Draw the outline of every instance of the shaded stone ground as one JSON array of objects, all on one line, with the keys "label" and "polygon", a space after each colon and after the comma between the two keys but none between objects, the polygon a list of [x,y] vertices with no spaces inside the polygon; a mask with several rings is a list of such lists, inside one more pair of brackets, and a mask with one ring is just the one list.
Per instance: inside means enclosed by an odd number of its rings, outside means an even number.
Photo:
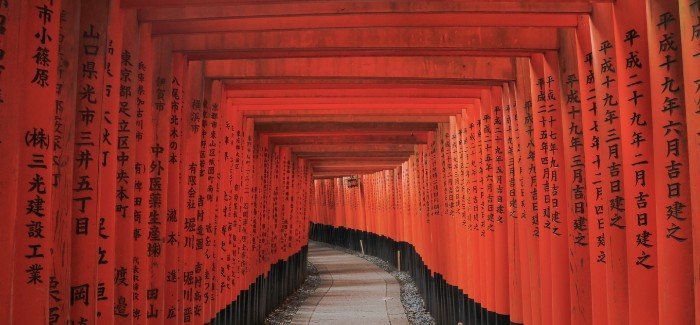
[{"label": "shaded stone ground", "polygon": [[[293,295],[267,318],[266,324],[410,324],[435,324],[434,320],[426,310],[424,302],[409,274],[405,272],[399,272],[385,261],[372,256],[361,256],[356,252],[321,243],[311,242],[309,246],[310,276],[299,291]],[[319,268],[315,274],[313,267]]]}]

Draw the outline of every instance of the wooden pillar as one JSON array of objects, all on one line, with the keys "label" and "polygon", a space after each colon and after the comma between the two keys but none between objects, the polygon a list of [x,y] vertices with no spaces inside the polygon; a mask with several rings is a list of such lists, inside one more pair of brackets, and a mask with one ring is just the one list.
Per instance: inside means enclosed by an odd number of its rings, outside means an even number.
[{"label": "wooden pillar", "polygon": [[[187,62],[184,54],[174,54],[172,60],[172,72],[167,81],[170,85],[170,92],[168,107],[163,108],[168,116],[168,143],[169,153],[167,157],[167,169],[168,175],[167,192],[167,206],[165,218],[165,229],[163,235],[163,241],[165,258],[164,271],[165,276],[164,297],[164,303],[165,323],[182,323],[182,314],[179,308],[182,286],[179,274],[182,271],[180,261],[183,252],[181,248],[182,240],[180,233],[182,229],[179,218],[183,218],[182,205],[180,201],[182,199],[181,190],[186,183],[181,182],[180,176],[185,170],[182,165],[181,146],[185,143],[182,138],[183,130],[182,114],[183,108],[186,104],[184,100],[185,75],[187,71]],[[167,59],[166,55],[163,60]]]},{"label": "wooden pillar", "polygon": [[180,178],[184,189],[181,193],[181,203],[182,217],[180,223],[181,233],[180,238],[183,249],[182,258],[182,282],[181,311],[182,315],[181,319],[183,323],[194,323],[197,319],[194,313],[194,298],[195,286],[194,275],[198,252],[197,247],[199,216],[199,197],[200,193],[199,158],[203,112],[202,113],[203,75],[203,63],[199,61],[190,61],[187,68],[187,86],[186,95],[188,100],[182,111],[183,120],[181,152],[182,158],[180,166],[182,172]]},{"label": "wooden pillar", "polygon": [[[72,206],[73,172],[75,136],[75,124],[77,92],[77,76],[79,72],[77,65],[80,35],[79,28],[80,1],[74,0],[64,0],[61,4],[58,73],[59,80],[56,85],[57,99],[55,109],[54,137],[53,146],[54,151],[53,158],[52,197],[51,214],[54,224],[54,230],[52,234],[53,246],[51,273],[49,285],[49,296],[48,323],[57,324],[68,320],[70,311],[70,246],[72,223]],[[3,130],[9,129],[3,126]]]},{"label": "wooden pillar", "polygon": [[595,4],[591,19],[592,66],[595,77],[596,101],[598,111],[597,119],[600,135],[600,158],[605,230],[605,258],[607,282],[608,323],[628,323],[628,316],[628,304],[626,237],[625,230],[627,226],[624,216],[625,206],[623,179],[625,167],[622,163],[622,152],[624,148],[621,141],[620,98],[618,90],[620,83],[617,74],[622,67],[617,65],[616,52],[617,43],[613,32],[613,4]]},{"label": "wooden pillar", "polygon": [[[482,116],[481,111],[482,103],[476,103],[473,109],[473,117],[470,126],[473,136],[473,142],[474,150],[473,154],[474,160],[475,180],[473,188],[473,192],[476,196],[474,216],[475,231],[473,235],[473,239],[476,251],[475,276],[478,279],[477,284],[478,288],[476,298],[482,309],[488,309],[488,292],[486,282],[487,265],[486,244],[485,238],[486,234],[485,215],[486,204],[484,192],[484,167],[482,132]],[[482,321],[484,321],[483,316],[481,313]],[[477,310],[478,313],[484,310]]]},{"label": "wooden pillar", "polygon": [[503,95],[503,87],[493,86],[490,91],[491,103],[490,115],[492,147],[490,164],[492,164],[493,172],[493,192],[492,216],[494,248],[495,252],[494,257],[495,283],[494,310],[498,315],[499,318],[509,314],[509,278],[508,245],[508,231],[505,195],[506,182],[505,151],[504,142]]},{"label": "wooden pillar", "polygon": [[[506,219],[508,232],[507,244],[508,250],[507,258],[508,268],[509,309],[510,321],[516,323],[524,323],[523,293],[522,288],[523,284],[522,251],[525,246],[521,236],[524,232],[520,231],[524,226],[520,220],[521,208],[518,197],[522,182],[521,174],[519,168],[519,156],[516,133],[517,126],[516,117],[516,109],[513,90],[508,83],[503,83],[503,120],[505,175],[505,197],[504,201],[507,207]],[[526,321],[531,321],[529,316]]]},{"label": "wooden pillar", "polygon": [[[683,67],[685,106],[688,141],[688,162],[700,161],[700,27],[700,2],[692,0],[679,0],[680,34]],[[700,221],[700,164],[690,163],[689,170],[690,196],[692,216],[692,224],[697,225]],[[695,313],[696,317],[700,317],[700,266],[700,227],[693,226],[694,281]]]},{"label": "wooden pillar", "polygon": [[561,46],[559,60],[562,90],[561,97],[562,108],[559,113],[562,129],[562,147],[564,160],[560,162],[566,170],[565,184],[568,186],[565,192],[567,205],[564,211],[568,216],[568,222],[567,226],[569,233],[567,245],[570,251],[569,267],[569,288],[571,315],[571,324],[591,323],[591,298],[590,261],[589,246],[591,242],[588,233],[590,224],[587,217],[586,188],[591,185],[586,182],[586,169],[583,137],[585,131],[582,120],[582,104],[581,97],[579,65],[581,61],[577,47],[576,30],[560,30],[559,37]]},{"label": "wooden pillar", "polygon": [[[7,189],[18,189],[19,155],[20,143],[16,140],[20,138],[18,124],[19,110],[10,108],[19,106],[19,85],[11,77],[30,73],[22,70],[19,62],[20,52],[25,51],[18,46],[20,37],[19,33],[22,3],[17,1],[11,3],[6,1],[0,8],[0,55],[0,97],[0,127],[3,131],[0,135],[0,151],[6,154],[0,162],[0,188]],[[11,249],[2,249],[0,253],[0,260],[8,261],[10,267],[0,268],[0,292],[8,293],[0,296],[0,319],[12,319],[13,266],[15,252]],[[14,244],[15,232],[15,220],[18,203],[16,190],[11,190],[5,195],[0,196],[0,204],[11,212],[0,215],[0,247],[10,247]],[[24,56],[31,57],[30,53],[23,53]],[[67,282],[63,282],[62,287],[66,287]]]},{"label": "wooden pillar", "polygon": [[656,197],[654,189],[655,178],[653,170],[655,162],[652,141],[652,108],[650,98],[648,39],[646,21],[646,6],[634,1],[618,1],[615,6],[617,73],[619,81],[620,106],[622,154],[624,165],[630,167],[623,170],[624,180],[627,247],[627,266],[629,301],[629,323],[638,323],[659,319],[658,309],[657,242],[659,237],[656,228]]},{"label": "wooden pillar", "polygon": [[551,254],[552,218],[550,203],[551,203],[551,172],[549,160],[549,128],[547,106],[547,92],[545,85],[544,56],[540,54],[532,55],[530,67],[531,92],[533,100],[532,109],[533,136],[535,159],[534,166],[538,176],[536,206],[535,210],[539,211],[538,216],[538,227],[537,234],[539,246],[539,267],[541,291],[540,302],[542,324],[552,324],[552,285]]},{"label": "wooden pillar", "polygon": [[576,32],[577,40],[579,86],[581,90],[581,120],[583,131],[584,159],[587,184],[586,193],[588,208],[586,216],[588,221],[590,244],[589,248],[590,260],[591,294],[591,315],[593,323],[607,322],[607,311],[605,257],[605,231],[604,208],[602,173],[600,159],[601,135],[598,120],[599,111],[596,99],[596,91],[595,74],[593,69],[590,22],[588,17],[580,17]]},{"label": "wooden pillar", "polygon": [[119,101],[118,114],[114,117],[117,121],[116,146],[116,160],[117,164],[115,216],[115,267],[113,283],[115,287],[114,296],[114,310],[115,322],[119,324],[131,323],[133,319],[134,295],[133,285],[134,233],[134,215],[136,143],[137,85],[137,73],[139,58],[139,41],[138,24],[135,11],[125,11],[123,21],[123,47],[120,54],[119,91]]},{"label": "wooden pillar", "polygon": [[117,149],[119,113],[119,94],[121,63],[123,20],[123,13],[120,7],[120,1],[110,1],[107,22],[105,53],[105,74],[103,82],[103,106],[99,136],[100,142],[97,162],[100,164],[98,182],[98,199],[99,205],[97,259],[98,266],[97,273],[97,293],[96,322],[103,324],[114,324],[115,286],[114,280],[115,260],[116,211],[117,171]]},{"label": "wooden pillar", "polygon": [[544,72],[546,95],[546,108],[548,147],[548,157],[550,184],[551,233],[550,242],[551,247],[553,322],[557,324],[564,324],[571,321],[571,300],[569,289],[570,276],[569,253],[569,220],[570,216],[567,209],[568,203],[566,194],[569,190],[566,169],[567,162],[564,153],[564,126],[562,122],[562,104],[561,77],[559,69],[559,60],[555,52],[545,52]]},{"label": "wooden pillar", "polygon": [[[467,213],[465,207],[467,203],[465,193],[467,177],[465,170],[465,165],[464,154],[466,149],[463,138],[463,116],[460,114],[454,117],[450,117],[450,135],[452,180],[453,191],[451,197],[451,203],[453,208],[453,212],[452,216],[453,220],[454,244],[455,245],[454,252],[456,255],[452,262],[455,267],[456,284],[463,294],[468,295],[467,275],[468,259],[468,250],[466,237],[467,233]],[[403,213],[399,212],[398,215],[404,215],[409,211],[404,204]],[[404,230],[403,241],[407,241]],[[402,172],[402,181],[406,176]],[[461,321],[466,322],[466,319],[460,319]],[[404,201],[406,197],[402,197]]]},{"label": "wooden pillar", "polygon": [[208,150],[208,146],[211,139],[212,125],[212,109],[210,100],[211,92],[211,81],[204,79],[202,82],[202,107],[201,126],[199,131],[201,135],[199,146],[198,175],[199,179],[198,200],[197,227],[195,239],[195,246],[197,251],[195,265],[193,271],[194,288],[193,301],[193,308],[194,322],[197,324],[207,322],[210,318],[208,317],[209,311],[206,304],[209,299],[209,277],[209,268],[211,232],[211,220],[213,216],[212,202],[213,188],[209,178]]},{"label": "wooden pillar", "polygon": [[81,71],[78,75],[78,102],[76,108],[76,118],[73,189],[73,210],[71,249],[71,270],[80,270],[80,272],[71,272],[70,300],[71,304],[71,320],[75,322],[85,322],[92,323],[96,321],[98,299],[104,299],[105,287],[98,282],[99,263],[106,263],[105,251],[99,251],[100,225],[99,187],[101,162],[102,126],[104,114],[106,92],[105,81],[107,74],[105,63],[108,51],[108,18],[110,7],[108,1],[95,1],[88,3],[82,3],[80,19],[80,48],[78,66]]},{"label": "wooden pillar", "polygon": [[691,196],[688,148],[688,136],[685,99],[683,88],[691,86],[683,83],[681,32],[679,20],[679,8],[675,2],[649,0],[647,14],[647,24],[649,47],[651,103],[652,111],[654,166],[656,200],[657,230],[660,235],[658,241],[659,317],[663,322],[676,323],[691,323],[695,321],[694,310],[694,287],[688,284],[693,280],[692,253]]},{"label": "wooden pillar", "polygon": [[152,62],[153,51],[150,42],[150,25],[139,24],[139,44],[138,63],[136,71],[136,108],[134,128],[135,132],[135,147],[134,208],[134,228],[133,235],[134,247],[133,270],[133,288],[134,292],[133,315],[134,321],[147,322],[148,302],[147,291],[150,285],[150,264],[148,260],[148,221],[150,210],[148,203],[149,197],[148,187],[150,179],[151,148],[153,144],[152,105],[152,83],[154,66]]},{"label": "wooden pillar", "polygon": [[536,164],[536,149],[534,139],[534,127],[532,109],[532,99],[530,69],[529,59],[525,58],[517,58],[515,62],[516,68],[516,89],[517,97],[519,112],[517,120],[518,126],[518,141],[520,148],[521,176],[525,183],[521,191],[524,214],[520,217],[524,220],[525,235],[527,257],[524,265],[528,270],[530,286],[531,290],[523,295],[529,295],[531,307],[531,319],[534,324],[539,324],[542,318],[541,313],[541,277],[539,269],[539,230],[540,216],[537,209],[538,187],[538,178]]},{"label": "wooden pillar", "polygon": [[[51,255],[54,221],[51,216],[53,167],[52,162],[55,141],[54,118],[56,95],[56,85],[61,81],[57,73],[59,44],[60,1],[32,1],[13,2],[3,9],[8,26],[2,39],[3,50],[7,41],[15,41],[15,46],[6,48],[10,52],[7,63],[3,60],[2,65],[17,64],[2,74],[3,97],[9,101],[2,104],[3,116],[10,118],[6,123],[16,124],[16,128],[11,125],[3,136],[1,149],[10,149],[8,163],[16,163],[19,168],[2,164],[10,172],[17,172],[16,180],[13,175],[3,175],[2,179],[6,192],[17,192],[15,204],[7,204],[14,210],[6,210],[2,219],[3,235],[13,232],[3,250],[10,254],[2,256],[8,264],[5,268],[14,268],[0,273],[4,295],[12,295],[9,299],[3,298],[3,302],[9,304],[11,308],[0,307],[3,318],[18,324],[48,322],[49,298],[49,289],[51,278]],[[33,108],[29,114],[21,114],[19,108]],[[12,80],[8,79],[7,72],[15,76]],[[17,83],[6,88],[8,82]],[[6,141],[17,143],[6,145]],[[11,151],[17,151],[16,158]],[[8,199],[15,197],[8,193]]]}]

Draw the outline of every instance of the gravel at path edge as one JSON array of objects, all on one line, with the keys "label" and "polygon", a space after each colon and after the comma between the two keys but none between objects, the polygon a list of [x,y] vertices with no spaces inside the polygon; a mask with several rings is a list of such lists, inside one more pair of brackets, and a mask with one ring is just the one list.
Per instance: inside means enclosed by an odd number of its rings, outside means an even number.
[{"label": "gravel at path edge", "polygon": [[306,266],[308,275],[305,281],[297,291],[291,295],[277,308],[266,317],[265,324],[270,325],[276,325],[291,324],[292,320],[296,314],[299,308],[308,297],[315,292],[321,281],[320,275],[316,267],[308,261]]}]

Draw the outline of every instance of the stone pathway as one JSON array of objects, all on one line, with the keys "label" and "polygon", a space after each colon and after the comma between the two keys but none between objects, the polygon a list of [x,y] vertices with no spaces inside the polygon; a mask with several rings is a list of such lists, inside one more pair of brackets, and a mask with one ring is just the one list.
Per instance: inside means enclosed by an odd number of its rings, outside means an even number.
[{"label": "stone pathway", "polygon": [[364,259],[329,248],[315,244],[311,242],[309,246],[309,261],[317,267],[321,277],[321,283],[314,293],[302,304],[291,324],[390,324],[394,325],[409,324],[400,299],[400,286],[396,279],[388,273]]}]

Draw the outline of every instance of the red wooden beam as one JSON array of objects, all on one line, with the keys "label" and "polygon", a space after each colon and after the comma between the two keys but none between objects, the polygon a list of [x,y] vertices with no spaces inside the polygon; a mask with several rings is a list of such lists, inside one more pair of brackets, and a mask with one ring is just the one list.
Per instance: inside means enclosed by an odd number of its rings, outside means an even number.
[{"label": "red wooden beam", "polygon": [[350,135],[338,136],[330,134],[319,135],[287,137],[270,137],[271,142],[280,145],[307,144],[391,144],[414,144],[425,143],[425,134],[407,135]]},{"label": "red wooden beam", "polygon": [[363,105],[360,107],[345,107],[347,111],[342,111],[327,109],[289,109],[267,110],[248,110],[241,112],[247,117],[255,118],[268,117],[312,116],[316,117],[323,116],[343,116],[354,115],[377,116],[390,116],[398,114],[402,114],[409,112],[417,116],[452,115],[459,114],[464,107],[469,107],[472,105],[465,105],[461,108],[449,107],[432,107],[404,105],[400,107],[393,107],[385,108],[386,105],[374,107],[367,105]]},{"label": "red wooden beam", "polygon": [[248,17],[350,13],[364,13],[368,14],[385,13],[447,12],[452,13],[490,13],[494,12],[509,13],[572,13],[583,14],[591,12],[591,4],[587,1],[536,2],[492,1],[437,1],[421,0],[408,2],[399,0],[385,1],[352,1],[348,0],[334,1],[316,1],[312,2],[300,1],[244,2],[221,1],[222,5],[209,5],[197,3],[197,6],[191,6],[184,10],[180,7],[153,6],[153,1],[124,0],[121,5],[125,7],[139,7],[139,19],[143,21],[202,19],[230,17]]},{"label": "red wooden beam", "polygon": [[278,84],[283,83],[303,85],[324,83],[329,85],[342,84],[354,84],[367,87],[371,87],[377,85],[383,86],[388,84],[397,86],[410,84],[411,85],[424,85],[428,87],[443,86],[457,86],[474,87],[493,86],[500,85],[503,81],[491,80],[453,79],[439,78],[400,78],[396,77],[392,78],[370,77],[301,77],[297,76],[275,77],[263,76],[265,77],[227,77],[222,80],[223,84],[229,87],[244,84]]},{"label": "red wooden beam", "polygon": [[428,56],[432,57],[451,56],[480,57],[527,57],[538,50],[487,49],[481,50],[466,49],[462,48],[454,49],[420,48],[401,48],[397,49],[391,48],[372,49],[354,48],[347,48],[343,49],[276,49],[242,50],[229,49],[221,50],[183,51],[191,60],[216,60],[239,59],[284,58],[303,58],[326,57],[373,57],[377,56],[396,57]]},{"label": "red wooden beam", "polygon": [[177,20],[154,22],[153,34],[216,33],[220,32],[319,29],[356,28],[363,28],[367,27],[380,28],[397,26],[430,28],[443,27],[519,27],[518,29],[526,27],[573,27],[577,25],[577,14],[551,14],[517,13],[506,14],[498,13],[394,13],[384,14],[380,13],[369,15],[362,13],[356,14],[336,14],[324,15],[314,14],[306,16],[282,16],[272,17],[268,16],[239,18],[212,18],[204,20]]},{"label": "red wooden beam", "polygon": [[259,133],[270,133],[275,134],[284,133],[288,134],[309,132],[310,133],[323,133],[328,132],[337,134],[348,133],[361,133],[366,132],[370,133],[381,132],[421,132],[434,130],[438,125],[434,123],[331,123],[327,122],[321,123],[308,122],[286,123],[258,123],[255,124],[255,130]]},{"label": "red wooden beam", "polygon": [[313,116],[290,116],[268,117],[259,117],[255,118],[255,123],[285,123],[292,122],[296,123],[311,122],[339,123],[350,122],[377,123],[393,122],[402,123],[434,123],[449,122],[449,116],[445,115],[420,115],[416,116],[410,115],[387,115],[377,116],[349,115],[345,115]]},{"label": "red wooden beam", "polygon": [[414,144],[367,143],[361,144],[349,144],[309,144],[285,145],[291,148],[293,152],[301,154],[306,153],[331,152],[351,154],[378,152],[414,152]]},{"label": "red wooden beam", "polygon": [[266,116],[285,116],[297,114],[302,115],[334,115],[340,112],[346,112],[356,114],[379,115],[411,114],[426,115],[445,114],[450,116],[458,113],[463,109],[472,106],[471,104],[368,104],[318,104],[286,105],[281,103],[277,104],[246,106],[240,105],[234,108],[243,111],[244,115],[249,117]]},{"label": "red wooden beam", "polygon": [[444,79],[473,80],[497,80],[504,81],[514,79],[511,59],[507,58],[472,57],[442,57],[438,58],[426,57],[348,57],[346,58],[307,58],[207,61],[205,65],[205,73],[207,78],[224,79],[228,78],[295,77],[388,78]]},{"label": "red wooden beam", "polygon": [[253,108],[257,106],[274,105],[279,104],[292,106],[299,105],[316,104],[314,105],[327,104],[331,105],[348,104],[417,104],[440,105],[447,105],[456,104],[460,105],[473,104],[476,97],[468,98],[452,97],[454,98],[429,97],[431,98],[417,97],[376,97],[348,96],[346,97],[296,97],[274,98],[244,98],[232,97],[228,99],[229,104],[237,108],[245,107],[249,107]]},{"label": "red wooden beam", "polygon": [[473,86],[434,86],[430,87],[425,85],[374,85],[370,86],[354,84],[339,85],[319,84],[281,84],[277,85],[263,84],[256,85],[252,84],[242,84],[229,87],[226,91],[227,97],[236,98],[285,98],[290,97],[294,98],[307,97],[388,97],[411,98],[452,98],[456,97],[477,98],[485,87]]}]

